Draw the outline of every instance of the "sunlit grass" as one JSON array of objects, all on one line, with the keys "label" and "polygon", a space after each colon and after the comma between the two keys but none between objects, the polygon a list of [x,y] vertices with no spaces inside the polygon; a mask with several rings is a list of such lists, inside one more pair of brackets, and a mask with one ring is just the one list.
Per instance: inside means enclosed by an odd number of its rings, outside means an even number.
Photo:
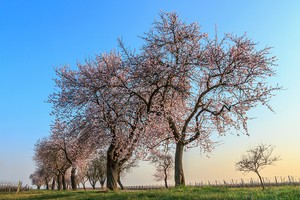
[{"label": "sunlit grass", "polygon": [[159,199],[170,200],[175,199],[188,200],[193,199],[206,200],[229,199],[235,200],[236,199],[249,199],[269,200],[278,199],[287,200],[300,199],[300,187],[293,187],[285,186],[283,187],[274,187],[268,188],[264,191],[260,188],[236,188],[214,187],[203,187],[199,188],[195,187],[184,187],[173,189],[150,190],[136,191],[126,191],[110,192],[93,190],[89,191],[59,191],[33,190],[21,193],[22,194],[8,193],[4,193],[0,194],[0,199],[16,199],[29,200],[33,199],[37,200],[56,199],[61,200],[65,199],[82,200],[86,200],[91,199],[100,200],[106,199],[111,200],[136,199],[142,199],[146,200],[151,199]]}]

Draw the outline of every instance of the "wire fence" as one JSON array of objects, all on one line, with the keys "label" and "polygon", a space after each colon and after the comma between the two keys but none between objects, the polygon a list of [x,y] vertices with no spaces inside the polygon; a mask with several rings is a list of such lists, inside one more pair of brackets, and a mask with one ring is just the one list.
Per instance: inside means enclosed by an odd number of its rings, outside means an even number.
[{"label": "wire fence", "polygon": [[22,182],[20,180],[19,182],[5,181],[0,180],[0,191],[1,193],[6,192],[11,192],[24,191],[29,190],[29,186],[27,185],[26,184],[23,188],[22,186]]},{"label": "wire fence", "polygon": [[[200,187],[208,187],[206,186],[215,187],[224,187],[233,188],[254,187],[258,187],[262,186],[258,178],[252,178],[248,179],[243,179],[219,180],[210,180],[191,183],[186,184],[189,186]],[[263,177],[263,180],[264,186],[268,187],[275,186],[300,186],[300,179],[299,177],[291,176],[284,177],[280,176],[276,176],[272,177]],[[142,185],[138,186],[125,186],[124,189],[129,190],[146,190],[161,189],[165,188],[164,185]],[[170,185],[169,188],[175,187],[174,186],[174,185]]]},{"label": "wire fence", "polygon": [[[258,187],[262,186],[258,178],[251,178],[249,179],[244,179],[218,180],[210,180],[191,183],[186,184],[189,186],[200,187],[208,187],[206,186],[215,187],[226,187],[233,188]],[[300,186],[300,177],[290,176],[285,177],[281,176],[275,176],[273,177],[263,177],[263,182],[266,187],[277,186]],[[25,191],[30,189],[28,185],[22,187],[22,182],[12,182],[4,181],[0,180],[0,192],[17,192],[19,188],[20,191]],[[124,186],[125,191],[126,190],[147,190],[164,189],[165,187],[164,185],[160,185],[156,184],[158,185],[148,185],[128,186]],[[171,188],[175,186],[170,184],[168,188]]]},{"label": "wire fence", "polygon": [[0,181],[0,192],[16,192],[18,187],[18,182],[12,182],[4,181]]},{"label": "wire fence", "polygon": [[[258,178],[252,178],[248,179],[238,179],[240,180],[235,179],[218,181],[218,180],[213,181],[209,181],[195,182],[194,184],[190,184],[188,185],[201,186],[220,186],[237,188],[240,187],[258,187],[262,186]],[[276,176],[272,177],[262,177],[264,186],[299,186],[300,184],[300,178],[292,176],[283,177],[281,176]]]}]

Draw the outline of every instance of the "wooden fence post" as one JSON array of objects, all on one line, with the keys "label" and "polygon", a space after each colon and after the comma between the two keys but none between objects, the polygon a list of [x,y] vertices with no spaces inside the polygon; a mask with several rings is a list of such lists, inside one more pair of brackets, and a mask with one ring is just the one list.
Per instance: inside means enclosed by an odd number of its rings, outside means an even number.
[{"label": "wooden fence post", "polygon": [[22,182],[20,181],[18,182],[17,193],[16,191],[17,194],[21,191],[22,187]]}]

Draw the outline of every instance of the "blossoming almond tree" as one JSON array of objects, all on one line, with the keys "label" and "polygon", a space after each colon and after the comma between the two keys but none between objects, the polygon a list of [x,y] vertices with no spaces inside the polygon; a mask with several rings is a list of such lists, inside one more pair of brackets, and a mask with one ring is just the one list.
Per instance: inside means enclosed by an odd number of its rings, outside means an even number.
[{"label": "blossoming almond tree", "polygon": [[60,117],[69,120],[79,117],[87,121],[91,130],[101,136],[108,146],[107,155],[107,185],[109,189],[116,189],[118,176],[117,172],[119,167],[128,160],[139,145],[147,143],[151,146],[155,146],[160,142],[172,138],[176,147],[175,158],[175,182],[176,186],[185,184],[182,159],[184,148],[198,146],[205,151],[211,150],[214,143],[210,140],[210,136],[214,131],[224,135],[226,131],[234,129],[247,132],[247,111],[261,103],[271,109],[268,103],[275,91],[281,88],[268,85],[267,78],[274,75],[275,57],[270,56],[270,48],[267,47],[256,51],[257,45],[245,36],[234,36],[228,33],[220,39],[216,36],[211,40],[206,33],[200,33],[199,26],[195,23],[188,24],[181,21],[176,13],[160,13],[160,21],[155,21],[153,27],[143,38],[145,42],[139,54],[127,50],[121,41],[120,43],[123,55],[113,52],[99,56],[94,60],[88,61],[83,65],[78,65],[78,71],[65,67],[58,69],[56,83],[58,91],[51,96],[49,102],[53,103],[54,113]]},{"label": "blossoming almond tree", "polygon": [[204,150],[211,150],[213,146],[210,136],[214,131],[222,135],[233,129],[247,133],[247,111],[261,103],[271,109],[268,103],[276,90],[280,90],[280,86],[268,86],[267,78],[276,74],[273,69],[276,59],[270,55],[270,47],[257,50],[257,45],[245,36],[236,36],[228,34],[221,38],[215,37],[211,40],[207,34],[200,32],[199,26],[195,23],[188,24],[181,21],[176,13],[160,13],[160,21],[155,21],[153,27],[143,38],[145,42],[139,55],[129,52],[121,42],[120,45],[126,58],[125,63],[133,69],[132,83],[129,87],[124,84],[125,88],[142,100],[146,106],[148,113],[154,113],[158,116],[162,116],[166,119],[161,123],[167,123],[171,131],[176,146],[175,159],[175,186],[184,185],[185,181],[182,161],[184,148],[199,146]]},{"label": "blossoming almond tree", "polygon": [[87,125],[83,122],[73,120],[72,123],[67,124],[66,122],[61,122],[57,119],[54,124],[51,128],[51,134],[50,138],[54,144],[58,146],[64,155],[66,160],[71,167],[70,174],[71,186],[73,190],[77,190],[76,175],[77,168],[85,168],[89,159],[96,151],[97,143],[92,141],[96,138],[85,137],[86,133],[84,133],[84,129],[85,128],[81,127]]},{"label": "blossoming almond tree", "polygon": [[56,83],[59,91],[50,96],[49,100],[54,106],[54,112],[57,116],[71,121],[77,118],[82,118],[89,123],[90,131],[95,133],[103,141],[103,145],[107,145],[107,187],[112,190],[117,190],[118,171],[120,167],[130,159],[139,142],[140,134],[143,130],[143,105],[133,96],[120,87],[115,87],[121,84],[119,78],[123,80],[129,80],[127,76],[127,70],[124,66],[120,56],[116,53],[111,53],[98,56],[95,61],[89,61],[83,65],[78,65],[78,71],[69,69],[65,67],[58,69]]},{"label": "blossoming almond tree", "polygon": [[67,170],[70,166],[68,162],[65,158],[64,153],[59,146],[54,143],[51,139],[47,138],[43,138],[43,139],[37,141],[35,145],[35,154],[33,159],[35,160],[38,167],[40,169],[48,173],[53,174],[53,180],[52,189],[54,189],[53,186],[55,182],[55,177],[56,179],[57,185],[57,189],[59,190],[64,189],[65,191],[67,187],[66,183],[65,176]]}]

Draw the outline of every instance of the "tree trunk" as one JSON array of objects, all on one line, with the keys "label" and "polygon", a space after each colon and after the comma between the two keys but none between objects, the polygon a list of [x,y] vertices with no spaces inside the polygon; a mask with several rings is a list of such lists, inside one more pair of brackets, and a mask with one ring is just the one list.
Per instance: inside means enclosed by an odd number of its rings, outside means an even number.
[{"label": "tree trunk", "polygon": [[114,154],[115,146],[112,144],[111,144],[107,152],[107,188],[110,190],[117,190],[117,184],[119,171],[119,167],[118,163],[114,161]]},{"label": "tree trunk", "polygon": [[55,178],[53,178],[51,188],[51,190],[54,190],[55,188]]},{"label": "tree trunk", "polygon": [[61,179],[61,175],[59,175],[61,174],[57,175],[57,190],[62,190]]},{"label": "tree trunk", "polygon": [[168,188],[167,180],[166,176],[164,179],[165,187]]},{"label": "tree trunk", "polygon": [[38,190],[40,190],[40,186],[38,184],[37,189]]},{"label": "tree trunk", "polygon": [[64,173],[61,175],[62,179],[62,185],[64,191],[65,189],[66,191],[67,187],[65,176],[65,173]]},{"label": "tree trunk", "polygon": [[85,183],[83,181],[82,184],[84,191],[86,191]]},{"label": "tree trunk", "polygon": [[164,168],[164,179],[165,187],[168,188],[167,179],[168,179],[167,170],[168,169]]},{"label": "tree trunk", "polygon": [[100,182],[101,188],[102,190],[104,187],[105,179],[103,180],[98,181]]},{"label": "tree trunk", "polygon": [[46,190],[49,190],[49,183],[48,178],[45,178]]},{"label": "tree trunk", "polygon": [[183,151],[184,145],[182,141],[179,141],[176,145],[175,162],[175,185],[176,187],[180,186],[184,186],[185,185],[185,181],[183,167]]},{"label": "tree trunk", "polygon": [[92,178],[94,177],[91,177],[87,180],[89,180],[90,184],[91,185],[94,190],[95,188],[95,186],[97,181]]},{"label": "tree trunk", "polygon": [[110,159],[108,159],[107,162],[107,188],[110,190],[117,190],[118,173],[119,168],[117,163]]},{"label": "tree trunk", "polygon": [[258,175],[263,191],[265,188],[265,187],[261,176],[260,176],[259,172],[256,172],[257,176]]},{"label": "tree trunk", "polygon": [[124,190],[124,187],[122,183],[120,177],[120,173],[118,176],[118,180],[117,181],[119,185],[121,188],[121,190]]},{"label": "tree trunk", "polygon": [[72,167],[71,172],[71,184],[72,190],[77,190],[76,175],[76,167]]}]

